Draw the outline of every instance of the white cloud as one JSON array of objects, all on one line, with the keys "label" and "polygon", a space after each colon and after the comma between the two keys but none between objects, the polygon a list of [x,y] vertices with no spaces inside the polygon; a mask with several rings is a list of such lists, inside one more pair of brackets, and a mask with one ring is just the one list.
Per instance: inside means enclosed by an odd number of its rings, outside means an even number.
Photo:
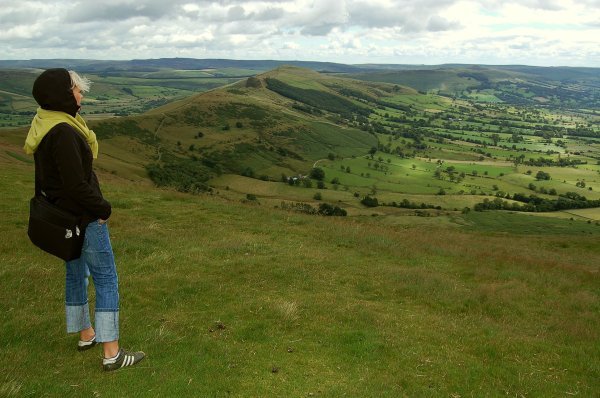
[{"label": "white cloud", "polygon": [[542,65],[575,65],[600,66],[600,57],[596,37],[600,37],[600,0],[279,0],[69,0],[2,0],[0,11],[0,54],[6,59],[41,58],[90,58],[113,59],[151,58],[187,55],[200,58],[221,57],[242,59],[274,57],[354,63],[370,62],[415,63],[465,62],[484,63],[526,63]]}]

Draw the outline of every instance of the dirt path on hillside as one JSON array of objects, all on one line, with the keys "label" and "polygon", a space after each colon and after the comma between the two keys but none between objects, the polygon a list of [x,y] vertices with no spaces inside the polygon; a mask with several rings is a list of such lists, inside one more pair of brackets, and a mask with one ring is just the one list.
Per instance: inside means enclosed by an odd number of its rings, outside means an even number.
[{"label": "dirt path on hillside", "polygon": [[[160,123],[155,130],[154,135],[155,138],[159,137],[158,136],[159,131],[161,128],[167,116],[163,113],[163,116],[160,122]],[[160,162],[162,157],[161,146],[160,141],[159,144],[157,146],[157,150],[158,162]]]},{"label": "dirt path on hillside", "polygon": [[30,99],[32,99],[32,97],[11,92],[2,90],[0,90],[0,93],[3,93],[8,94],[14,96]]},{"label": "dirt path on hillside", "polygon": [[320,159],[318,160],[313,164],[313,168],[316,168],[318,163],[322,161],[328,160],[330,159]]}]

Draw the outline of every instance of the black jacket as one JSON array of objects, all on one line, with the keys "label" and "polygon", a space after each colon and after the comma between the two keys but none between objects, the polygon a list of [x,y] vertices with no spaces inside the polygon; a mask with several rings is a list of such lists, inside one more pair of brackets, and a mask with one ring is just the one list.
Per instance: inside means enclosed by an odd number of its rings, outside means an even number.
[{"label": "black jacket", "polygon": [[[108,219],[111,214],[111,204],[103,198],[97,178],[92,168],[93,157],[90,147],[84,138],[72,127],[66,123],[61,123],[53,127],[42,140],[34,154],[36,172],[38,176],[41,189],[51,202],[75,215],[82,216],[82,225],[86,226],[89,222],[99,219]],[[33,95],[42,108],[52,110],[65,112],[74,115],[78,108],[70,87],[70,77],[66,69],[51,69],[41,74],[34,84]]]},{"label": "black jacket", "polygon": [[38,175],[41,189],[52,202],[75,215],[83,216],[83,226],[87,225],[90,221],[98,219],[108,219],[111,214],[111,204],[103,198],[96,175],[92,169],[92,152],[84,138],[67,123],[61,123],[52,128],[39,145],[34,155],[36,171]]}]

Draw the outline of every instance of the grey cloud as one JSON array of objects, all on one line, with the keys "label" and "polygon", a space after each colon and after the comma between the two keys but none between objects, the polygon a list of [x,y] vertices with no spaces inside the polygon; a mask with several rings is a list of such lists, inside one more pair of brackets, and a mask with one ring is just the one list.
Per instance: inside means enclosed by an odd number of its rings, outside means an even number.
[{"label": "grey cloud", "polygon": [[508,48],[516,50],[528,50],[532,48],[532,47],[531,43],[527,42],[528,43],[520,43],[510,44],[509,43]]},{"label": "grey cloud", "polygon": [[277,31],[273,28],[267,27],[257,24],[252,21],[236,21],[231,23],[216,25],[216,32],[221,35],[230,35],[234,34],[251,35],[267,35],[271,33]]},{"label": "grey cloud", "polygon": [[357,1],[352,3],[349,8],[351,19],[352,22],[365,27],[389,27],[402,26],[407,20],[407,11],[401,7],[385,8],[366,2]]},{"label": "grey cloud", "polygon": [[334,28],[338,26],[338,24],[322,23],[317,25],[309,26],[302,28],[300,32],[304,35],[315,36],[325,36],[331,32]]},{"label": "grey cloud", "polygon": [[455,0],[424,0],[420,1],[400,0],[396,0],[391,7],[385,7],[365,1],[354,1],[349,4],[349,9],[351,18],[349,23],[369,28],[400,28],[403,32],[438,31],[451,29],[459,27],[458,25],[439,16],[445,8],[455,3]]},{"label": "grey cloud", "polygon": [[121,21],[136,17],[145,17],[154,20],[158,20],[170,15],[175,11],[176,1],[146,1],[145,3],[110,1],[98,1],[84,7],[73,8],[67,13],[66,22],[86,22],[102,20],[103,21]]},{"label": "grey cloud", "polygon": [[263,11],[255,13],[251,13],[248,18],[258,21],[271,21],[279,19],[285,15],[284,9],[271,7]]},{"label": "grey cloud", "polygon": [[459,28],[460,24],[448,20],[444,18],[437,15],[433,15],[435,16],[430,17],[427,26],[427,30],[433,32],[445,31]]},{"label": "grey cloud", "polygon": [[565,5],[558,0],[522,0],[517,3],[523,6],[525,6],[529,8],[545,10],[552,11],[559,11],[565,9]]},{"label": "grey cloud", "polygon": [[227,19],[230,21],[234,21],[243,20],[245,17],[245,10],[242,6],[236,5],[238,6],[233,6],[228,10],[227,15]]},{"label": "grey cloud", "polygon": [[20,7],[20,9],[9,9],[6,11],[0,11],[0,23],[4,29],[14,26],[29,24],[32,20],[36,20],[40,14],[38,10],[33,9],[29,8]]},{"label": "grey cloud", "polygon": [[[132,58],[165,56],[242,57],[251,54],[256,57],[275,52],[287,41],[298,43],[282,54],[296,52],[302,56],[332,59],[342,53],[349,58],[370,52],[378,56],[410,56],[427,54],[450,62],[456,54],[466,54],[473,57],[488,54],[499,57],[537,52],[541,54],[551,46],[544,33],[522,36],[489,35],[458,40],[462,45],[441,50],[431,42],[427,33],[459,29],[460,25],[444,12],[460,0],[390,0],[376,3],[370,0],[61,0],[0,0],[0,55],[13,58],[27,53],[31,57],[110,57]],[[479,0],[478,5],[492,11],[509,4],[521,4],[534,12],[538,9],[559,10],[564,3],[557,0]],[[581,48],[571,40],[574,53],[578,51],[592,59],[599,58],[589,43],[594,40],[591,35]],[[600,26],[590,12],[578,25],[584,31]],[[577,0],[580,7],[600,7],[600,0]],[[325,49],[328,42],[334,44],[335,52]],[[198,8],[183,8],[191,3]],[[361,34],[361,42],[354,41]]]},{"label": "grey cloud", "polygon": [[310,8],[303,10],[302,14],[289,15],[285,22],[291,26],[299,28],[302,34],[313,36],[323,36],[328,34],[333,29],[339,26],[343,26],[348,22],[349,16],[345,1],[337,2],[315,2]]}]

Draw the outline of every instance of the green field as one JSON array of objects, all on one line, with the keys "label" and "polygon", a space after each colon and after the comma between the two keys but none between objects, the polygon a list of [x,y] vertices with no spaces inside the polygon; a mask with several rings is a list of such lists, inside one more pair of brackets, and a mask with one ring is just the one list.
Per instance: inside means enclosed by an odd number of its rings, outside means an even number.
[{"label": "green field", "polygon": [[[474,207],[479,203],[499,197],[512,205],[512,195],[535,195],[549,201],[575,194],[591,201],[600,200],[600,147],[595,141],[600,133],[600,119],[578,111],[498,103],[475,97],[467,99],[419,93],[413,89],[381,82],[364,82],[293,67],[282,67],[203,94],[197,94],[171,102],[136,117],[103,119],[115,104],[127,110],[142,98],[148,107],[196,90],[202,82],[227,83],[222,76],[239,76],[252,71],[235,69],[171,70],[95,75],[99,80],[83,105],[88,117],[107,144],[110,160],[98,164],[102,169],[120,176],[137,180],[145,178],[148,167],[153,167],[155,180],[183,191],[191,191],[211,186],[223,193],[230,185],[235,188],[225,194],[238,200],[257,193],[250,188],[261,186],[260,197],[270,201],[301,201],[319,206],[318,195],[341,206],[352,214],[369,213],[360,202],[366,196],[376,197],[385,207],[376,211],[392,218],[404,214],[405,210],[388,207],[403,200],[453,211]],[[323,189],[317,190],[317,181],[302,181],[315,165],[324,171]],[[16,78],[11,90],[25,93],[26,80]],[[587,211],[595,222],[600,219],[598,205]],[[286,177],[299,177],[300,186],[288,187]],[[537,179],[538,172],[546,173],[550,179]],[[136,148],[128,161],[129,146]],[[563,218],[566,213],[554,212],[556,218]],[[249,177],[253,178],[247,183],[238,183]],[[447,70],[438,77],[450,76]],[[573,205],[568,210],[582,210]],[[124,141],[117,137],[131,137]]]},{"label": "green field", "polygon": [[[226,68],[222,70],[186,71],[167,69],[155,72],[84,73],[92,82],[91,92],[85,95],[85,107],[81,112],[88,120],[116,116],[139,114],[169,102],[235,82],[244,76],[254,75],[257,71]],[[33,81],[41,70],[35,69],[0,69],[0,127],[16,127],[28,124],[37,107],[30,93]]]},{"label": "green field", "polygon": [[329,219],[277,210],[265,203],[260,205],[207,195],[193,196],[154,188],[101,172],[104,191],[115,207],[109,224],[120,275],[122,345],[147,352],[148,358],[136,368],[107,375],[100,368],[100,351],[79,353],[75,349],[77,337],[64,334],[63,295],[64,272],[61,263],[33,248],[26,238],[27,201],[33,190],[32,164],[2,155],[0,179],[2,219],[0,237],[0,295],[2,360],[0,390],[2,396],[120,396],[125,391],[136,391],[135,396],[459,396],[554,396],[566,394],[593,396],[598,389],[600,321],[598,226],[584,222],[522,215],[472,212],[468,216],[402,217],[408,224],[391,216]]},{"label": "green field", "polygon": [[[95,164],[106,197],[114,204],[109,226],[120,274],[122,346],[146,351],[148,358],[137,367],[108,375],[101,372],[101,351],[78,353],[75,349],[77,337],[64,334],[64,272],[61,263],[31,246],[26,235],[28,200],[33,192],[33,162],[21,149],[27,128],[0,130],[0,306],[2,315],[0,396],[395,397],[596,396],[600,388],[600,278],[600,207],[563,209],[559,211],[474,211],[483,201],[504,200],[511,205],[515,194],[533,195],[548,201],[583,195],[589,201],[600,200],[599,116],[580,110],[492,102],[492,92],[470,91],[471,99],[418,93],[414,89],[379,81],[367,83],[292,67],[283,67],[248,79],[238,79],[252,70],[241,68],[137,71],[101,76],[84,102],[85,114],[100,140],[100,155]],[[473,77],[444,72],[431,82],[463,90]],[[28,81],[23,73],[11,86],[12,99],[28,97]],[[347,217],[309,215],[324,204],[344,208]],[[105,119],[114,106],[136,115]],[[323,170],[322,180],[307,177],[315,167]],[[378,199],[378,206],[368,207],[361,202],[366,197]],[[31,117],[7,111],[6,115],[24,121]],[[200,94],[212,84],[224,84],[238,82]],[[507,76],[497,71],[488,76],[501,79]]]}]

